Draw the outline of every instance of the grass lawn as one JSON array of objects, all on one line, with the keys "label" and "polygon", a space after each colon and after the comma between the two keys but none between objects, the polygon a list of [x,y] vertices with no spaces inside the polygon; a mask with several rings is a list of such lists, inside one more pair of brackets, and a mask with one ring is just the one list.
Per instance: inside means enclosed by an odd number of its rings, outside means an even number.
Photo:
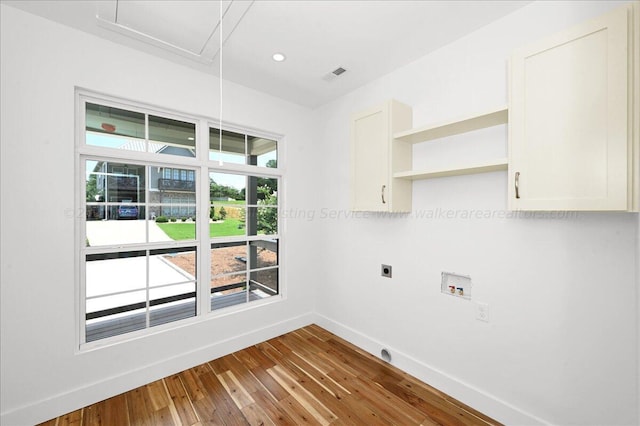
[{"label": "grass lawn", "polygon": [[[176,223],[159,223],[157,224],[171,239],[176,240],[195,239],[195,224],[190,222],[188,223],[174,222]],[[227,219],[223,222],[217,223],[210,223],[210,237],[231,236],[244,235],[245,231],[244,228],[239,228],[240,221],[236,219]]]},{"label": "grass lawn", "polygon": [[232,205],[233,206],[242,206],[246,204],[246,200],[234,200],[232,201],[214,201],[210,202],[216,207],[216,209],[220,206]]}]

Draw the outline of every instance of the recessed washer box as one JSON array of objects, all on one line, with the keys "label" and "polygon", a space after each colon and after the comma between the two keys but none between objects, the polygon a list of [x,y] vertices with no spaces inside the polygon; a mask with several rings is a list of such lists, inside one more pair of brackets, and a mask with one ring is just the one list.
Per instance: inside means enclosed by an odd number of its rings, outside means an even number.
[{"label": "recessed washer box", "polygon": [[459,274],[446,272],[442,272],[441,289],[442,293],[469,300],[471,299],[471,294],[472,282],[470,276]]}]

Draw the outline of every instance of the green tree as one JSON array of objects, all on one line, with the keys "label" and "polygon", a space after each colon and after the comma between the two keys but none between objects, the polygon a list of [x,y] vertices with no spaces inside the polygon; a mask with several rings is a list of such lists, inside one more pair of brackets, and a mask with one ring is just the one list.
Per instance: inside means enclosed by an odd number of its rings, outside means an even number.
[{"label": "green tree", "polygon": [[[268,193],[270,195],[277,193],[277,179],[273,178],[266,178],[258,177],[256,182],[258,187],[258,199],[264,199]],[[277,161],[273,159],[266,162],[266,167],[271,168],[277,168]],[[269,192],[262,191],[259,189],[262,187],[267,188]]]},{"label": "green tree", "polygon": [[[257,229],[258,233],[273,234],[277,234],[278,230],[278,211],[277,207],[272,208],[257,208]],[[270,205],[277,206],[277,196],[274,194],[269,194],[264,199],[259,201],[259,205]]]},{"label": "green tree", "polygon": [[97,186],[97,176],[95,173],[91,173],[88,180],[86,182],[86,202],[96,202],[96,197],[99,193]]},{"label": "green tree", "polygon": [[225,220],[227,213],[224,207],[225,206],[221,206],[219,210],[220,219]]},{"label": "green tree", "polygon": [[210,179],[210,198],[231,198],[236,200],[240,200],[244,199],[244,197],[239,190],[229,186],[217,184],[213,179]]}]

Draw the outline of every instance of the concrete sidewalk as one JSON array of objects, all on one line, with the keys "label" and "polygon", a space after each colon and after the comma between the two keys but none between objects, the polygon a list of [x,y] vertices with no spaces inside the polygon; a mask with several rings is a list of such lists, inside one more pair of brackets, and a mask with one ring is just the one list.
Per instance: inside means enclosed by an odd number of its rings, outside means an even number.
[{"label": "concrete sidewalk", "polygon": [[[144,255],[139,257],[114,259],[86,262],[86,295],[88,299],[86,303],[86,312],[91,312],[145,301],[147,297],[147,259]],[[196,280],[193,276],[170,262],[165,255],[149,256],[148,273],[149,299],[155,299],[187,293],[195,291],[195,283],[186,281]]]},{"label": "concrete sidewalk", "polygon": [[[100,221],[86,221],[86,234],[90,246],[112,245],[121,244],[142,243],[146,242],[146,220],[102,220]],[[154,242],[173,241],[170,237],[165,234],[157,225],[154,221],[148,221],[149,227],[149,242]]]}]

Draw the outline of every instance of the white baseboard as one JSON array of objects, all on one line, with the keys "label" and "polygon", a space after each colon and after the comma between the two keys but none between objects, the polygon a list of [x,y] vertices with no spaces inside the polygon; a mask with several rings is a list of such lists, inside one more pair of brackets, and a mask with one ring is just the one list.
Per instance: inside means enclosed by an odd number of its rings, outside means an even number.
[{"label": "white baseboard", "polygon": [[36,424],[95,403],[143,385],[250,346],[297,329],[313,323],[313,313],[309,313],[263,327],[235,337],[231,339],[221,341],[151,364],[139,369],[127,371],[115,376],[42,400],[36,401],[21,407],[0,414],[0,424],[9,426],[28,425]]},{"label": "white baseboard", "polygon": [[391,364],[409,374],[502,423],[512,425],[546,425],[550,423],[531,414],[517,408],[481,390],[463,382],[458,379],[447,374],[378,341],[356,330],[316,313],[313,321],[318,325],[357,346],[367,352],[379,358],[382,348],[386,348],[392,355]]},{"label": "white baseboard", "polygon": [[129,390],[192,367],[310,324],[315,323],[377,357],[383,347],[390,351],[393,365],[470,406],[505,424],[518,425],[545,425],[550,423],[523,411],[499,399],[419,361],[360,332],[319,314],[310,313],[280,322],[222,341],[148,365],[143,368],[129,371],[49,398],[31,403],[0,415],[0,425],[25,425],[36,424]]}]

